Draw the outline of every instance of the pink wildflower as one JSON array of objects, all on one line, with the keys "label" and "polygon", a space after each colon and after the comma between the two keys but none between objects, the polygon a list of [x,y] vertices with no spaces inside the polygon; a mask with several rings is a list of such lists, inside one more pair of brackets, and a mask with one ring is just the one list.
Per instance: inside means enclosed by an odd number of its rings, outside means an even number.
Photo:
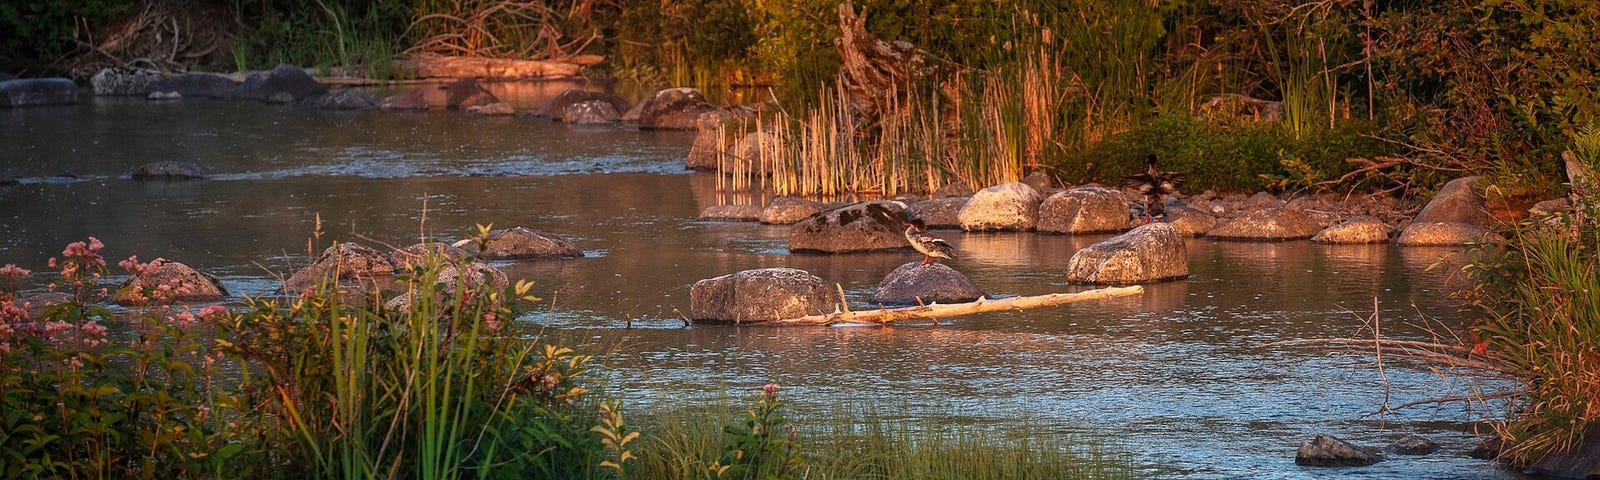
[{"label": "pink wildflower", "polygon": [[50,259],[49,257],[47,264],[48,268],[53,268],[51,269],[57,268],[57,260],[55,257],[51,257]]},{"label": "pink wildflower", "polygon": [[212,304],[200,310],[199,316],[206,319],[213,319],[226,312],[226,308],[219,304]]},{"label": "pink wildflower", "polygon": [[762,389],[765,395],[770,396],[774,395],[780,388],[780,386],[774,383],[770,383],[765,385],[764,385]]},{"label": "pink wildflower", "polygon": [[90,253],[96,254],[104,248],[104,244],[99,240],[95,237],[91,236],[88,237],[89,241],[88,249]]},{"label": "pink wildflower", "polygon": [[7,264],[0,268],[0,277],[4,277],[14,279],[20,278],[29,275],[32,271],[20,268],[13,264]]},{"label": "pink wildflower", "polygon": [[501,325],[497,318],[497,316],[492,313],[488,313],[483,316],[486,328],[491,332],[495,332],[500,331]]}]

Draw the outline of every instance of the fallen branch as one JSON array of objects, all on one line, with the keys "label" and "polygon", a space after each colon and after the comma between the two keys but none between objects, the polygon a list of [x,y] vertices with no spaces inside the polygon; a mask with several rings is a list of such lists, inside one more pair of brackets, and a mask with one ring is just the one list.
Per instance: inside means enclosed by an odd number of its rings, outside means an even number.
[{"label": "fallen branch", "polygon": [[998,311],[1020,310],[1143,294],[1143,287],[1136,286],[1104,288],[1073,293],[1058,293],[1035,296],[1013,297],[996,300],[981,298],[972,302],[952,304],[931,304],[888,309],[845,311],[778,320],[772,323],[784,325],[830,325],[843,323],[886,324],[902,320],[921,319],[936,319],[946,317]]}]

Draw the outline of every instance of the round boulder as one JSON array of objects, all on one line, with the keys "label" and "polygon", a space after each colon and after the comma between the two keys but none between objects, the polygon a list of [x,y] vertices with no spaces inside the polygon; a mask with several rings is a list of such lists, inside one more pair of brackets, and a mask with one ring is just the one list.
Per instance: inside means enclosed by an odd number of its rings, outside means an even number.
[{"label": "round boulder", "polygon": [[1303,210],[1287,208],[1273,208],[1265,210],[1256,210],[1216,227],[1207,233],[1206,237],[1224,240],[1249,241],[1281,241],[1309,239],[1323,228]]},{"label": "round boulder", "polygon": [[1344,220],[1321,231],[1311,238],[1311,242],[1329,244],[1360,244],[1383,243],[1388,241],[1391,230],[1388,226],[1378,219],[1364,216],[1356,216]]},{"label": "round boulder", "polygon": [[759,220],[763,211],[761,207],[752,205],[716,205],[704,209],[697,219],[704,221],[754,222]]},{"label": "round boulder", "polygon": [[95,95],[108,96],[145,96],[152,93],[151,89],[153,85],[163,79],[161,72],[151,69],[132,67],[115,66],[103,69],[90,78],[90,84]]},{"label": "round boulder", "polygon": [[287,64],[279,64],[270,71],[253,73],[237,89],[236,96],[241,98],[270,101],[276,103],[283,102],[308,101],[319,98],[328,93],[327,88],[318,82],[306,71],[296,66]]},{"label": "round boulder", "polygon": [[871,201],[858,203],[816,213],[791,227],[789,246],[790,252],[842,253],[910,248],[903,234],[907,218],[902,203],[891,201]]},{"label": "round boulder", "polygon": [[130,174],[131,179],[139,181],[164,180],[204,180],[210,178],[203,168],[194,163],[177,161],[161,161],[142,165],[134,169]]},{"label": "round boulder", "polygon": [[30,78],[0,81],[0,107],[6,107],[71,104],[77,103],[77,87],[72,80],[64,78]]},{"label": "round boulder", "polygon": [[346,242],[336,244],[326,249],[312,263],[293,274],[285,283],[283,291],[293,293],[301,292],[313,287],[336,274],[336,280],[342,281],[351,280],[358,281],[382,279],[393,275],[395,270],[387,255],[369,247],[355,243]]},{"label": "round boulder", "polygon": [[592,100],[571,105],[565,111],[560,119],[563,123],[571,125],[606,125],[616,123],[620,120],[620,112],[612,103],[601,100]]},{"label": "round boulder", "polygon": [[[575,258],[583,256],[583,252],[570,242],[556,235],[519,226],[490,232],[486,249],[478,254],[479,258],[498,260],[547,258]],[[455,247],[470,251],[476,248],[470,238],[454,243]]]},{"label": "round boulder", "polygon": [[1486,227],[1473,224],[1449,222],[1414,222],[1405,228],[1396,241],[1397,246],[1461,246],[1467,242],[1478,241],[1493,233]]},{"label": "round boulder", "polygon": [[923,220],[926,226],[930,228],[960,228],[959,214],[971,197],[961,197],[946,197],[920,201],[910,204],[907,210],[908,216]]},{"label": "round boulder", "polygon": [[425,242],[398,249],[389,254],[389,260],[397,269],[408,270],[414,266],[423,266],[432,260],[444,263],[453,263],[471,257],[471,254],[462,249],[443,242]]},{"label": "round boulder", "polygon": [[954,197],[969,197],[975,193],[971,187],[963,182],[952,182],[941,187],[930,196],[935,199]]},{"label": "round boulder", "polygon": [[1323,435],[1318,435],[1312,440],[1303,442],[1298,449],[1295,461],[1296,465],[1309,466],[1366,466],[1382,461],[1382,457],[1376,450],[1359,447],[1334,437]]},{"label": "round boulder", "polygon": [[[535,111],[534,116],[545,117],[571,124],[584,123],[595,123],[568,120],[569,117],[590,115],[590,112],[603,108],[609,108],[612,118],[605,123],[616,122],[620,117],[620,112],[627,112],[631,106],[629,102],[613,94],[586,90],[579,88],[571,88],[558,94]],[[591,103],[599,102],[607,106],[603,107]]]},{"label": "round boulder", "polygon": [[1432,453],[1438,449],[1438,444],[1424,437],[1413,434],[1409,434],[1392,443],[1384,449],[1391,453],[1402,455],[1427,455]]},{"label": "round boulder", "polygon": [[1183,236],[1172,226],[1164,223],[1153,223],[1138,227],[1126,233],[1106,239],[1079,250],[1070,258],[1067,269],[1067,281],[1074,283],[1105,285],[1123,285],[1181,279],[1189,276],[1187,251]]},{"label": "round boulder", "polygon": [[833,291],[822,279],[802,270],[787,268],[766,268],[738,272],[696,282],[691,288],[690,318],[700,321],[739,323],[755,323],[837,311],[837,300]]},{"label": "round boulder", "polygon": [[969,278],[952,268],[940,263],[923,265],[918,262],[911,262],[899,266],[879,283],[870,301],[874,303],[891,306],[937,303],[956,303],[973,301],[985,295]]},{"label": "round boulder", "polygon": [[960,228],[967,231],[1027,231],[1035,229],[1039,218],[1039,207],[1044,198],[1033,188],[1020,182],[1012,182],[982,189],[971,197],[958,214]]},{"label": "round boulder", "polygon": [[1461,223],[1488,228],[1492,223],[1493,218],[1490,214],[1487,202],[1478,188],[1484,177],[1472,176],[1455,179],[1446,183],[1436,195],[1424,207],[1412,221],[1417,224],[1424,223]]},{"label": "round boulder", "polygon": [[761,212],[758,219],[762,224],[787,225],[796,223],[812,215],[825,209],[826,205],[820,202],[794,197],[779,197],[773,199]]},{"label": "round boulder", "polygon": [[1124,195],[1118,191],[1097,187],[1078,187],[1053,194],[1046,198],[1040,207],[1037,229],[1042,232],[1077,234],[1116,232],[1129,229],[1129,203]]},{"label": "round boulder", "polygon": [[216,277],[198,271],[182,263],[159,258],[149,263],[153,267],[131,275],[113,295],[112,302],[118,305],[139,305],[151,303],[162,304],[177,302],[208,302],[222,300],[228,294]]},{"label": "round boulder", "polygon": [[1166,210],[1166,221],[1171,225],[1182,235],[1188,237],[1203,236],[1217,225],[1218,221],[1215,216],[1204,211],[1188,207],[1173,207]]},{"label": "round boulder", "polygon": [[621,120],[636,125],[641,129],[680,130],[697,130],[697,119],[701,114],[715,109],[705,99],[703,95],[697,88],[668,88],[660,91],[652,97],[643,101],[625,114]]}]

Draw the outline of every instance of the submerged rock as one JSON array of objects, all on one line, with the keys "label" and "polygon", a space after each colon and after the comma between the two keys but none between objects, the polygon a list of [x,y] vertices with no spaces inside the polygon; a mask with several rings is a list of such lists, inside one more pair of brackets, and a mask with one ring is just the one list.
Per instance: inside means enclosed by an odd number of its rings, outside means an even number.
[{"label": "submerged rock", "polygon": [[831,288],[822,279],[802,270],[787,268],[767,268],[738,272],[696,282],[691,288],[690,318],[699,321],[738,323],[753,323],[827,313],[837,311],[837,299]]},{"label": "submerged rock", "polygon": [[757,222],[763,213],[761,207],[753,205],[717,205],[705,208],[697,219],[706,221]]},{"label": "submerged rock", "polygon": [[1189,274],[1186,246],[1182,235],[1170,225],[1163,223],[1152,223],[1135,228],[1128,232],[1098,242],[1075,252],[1068,262],[1066,280],[1073,283],[1104,285],[1121,285],[1156,282],[1186,278]]},{"label": "submerged rock", "polygon": [[210,178],[207,172],[197,164],[179,161],[160,161],[139,166],[130,173],[130,178],[137,181],[162,180],[204,180]]},{"label": "submerged rock", "polygon": [[897,267],[880,282],[871,298],[870,302],[890,306],[910,305],[936,303],[956,303],[973,301],[985,295],[969,278],[950,267],[939,263],[923,265],[918,262],[910,262]]},{"label": "submerged rock", "polygon": [[600,100],[594,100],[571,105],[560,120],[564,123],[571,125],[606,125],[616,123],[620,121],[621,112],[614,107],[612,103]]},{"label": "submerged rock", "polygon": [[903,203],[891,201],[872,201],[853,204],[817,213],[795,224],[791,229],[789,246],[790,252],[843,253],[910,248],[904,237],[904,223],[907,219]]},{"label": "submerged rock", "polygon": [[1317,435],[1314,439],[1301,444],[1296,455],[1295,464],[1305,466],[1362,466],[1371,465],[1383,460],[1382,456],[1374,450],[1356,446],[1333,437],[1324,435]]},{"label": "submerged rock", "polygon": [[167,304],[177,302],[208,302],[222,300],[228,293],[216,277],[200,272],[182,263],[170,261],[159,258],[149,263],[152,268],[134,274],[118,288],[111,301],[118,305]]},{"label": "submerged rock", "polygon": [[1039,219],[1039,208],[1044,198],[1033,188],[1020,182],[1012,182],[982,189],[971,197],[958,214],[961,229],[968,231],[1030,231],[1035,229]]},{"label": "submerged rock", "polygon": [[328,93],[327,88],[318,82],[306,71],[296,66],[288,64],[279,64],[270,71],[251,73],[235,92],[235,97],[266,101],[273,103],[288,103],[304,101],[311,101]]},{"label": "submerged rock", "polygon": [[631,107],[629,102],[615,95],[576,88],[572,88],[562,92],[536,110],[533,116],[549,118],[571,124],[582,123],[596,123],[592,121],[576,121],[567,119],[574,116],[589,117],[599,108],[595,101],[608,106],[612,117],[607,123],[616,121],[620,119],[620,113],[628,111]]},{"label": "submerged rock", "polygon": [[762,224],[785,225],[793,224],[829,207],[824,203],[796,197],[779,197],[772,200],[767,206],[762,209],[758,219]]},{"label": "submerged rock", "polygon": [[1498,238],[1486,227],[1465,223],[1443,222],[1434,222],[1420,223],[1414,222],[1404,229],[1396,241],[1397,246],[1461,246],[1468,242],[1474,242],[1489,238]]},{"label": "submerged rock", "polygon": [[77,87],[70,79],[60,78],[38,78],[34,79],[19,79],[0,81],[0,107],[9,107],[72,104],[77,103]]},{"label": "submerged rock", "polygon": [[1205,235],[1209,238],[1243,241],[1281,241],[1309,239],[1322,229],[1304,210],[1291,208],[1274,208],[1253,211],[1214,228]]},{"label": "submerged rock", "polygon": [[1340,222],[1321,231],[1311,238],[1311,242],[1329,244],[1368,244],[1389,242],[1391,229],[1380,220],[1374,218],[1362,216],[1355,216]]},{"label": "submerged rock", "polygon": [[470,106],[464,107],[465,111],[471,114],[479,116],[510,116],[515,113],[514,109],[509,103],[503,102],[489,103],[491,104]]},{"label": "submerged rock", "polygon": [[1418,435],[1411,434],[1403,437],[1390,444],[1385,450],[1389,452],[1401,455],[1427,455],[1432,453],[1437,450],[1438,445],[1434,442]]},{"label": "submerged rock", "polygon": [[413,89],[407,91],[403,94],[385,97],[380,104],[380,108],[387,111],[418,112],[422,112],[430,109],[424,91]]},{"label": "submerged rock", "polygon": [[1078,187],[1053,194],[1046,198],[1040,207],[1037,229],[1042,232],[1077,234],[1116,232],[1127,230],[1130,226],[1128,213],[1130,204],[1125,196],[1120,192],[1098,187]]},{"label": "submerged rock", "polygon": [[212,73],[185,73],[169,77],[157,82],[150,87],[152,92],[177,93],[186,98],[232,98],[240,84],[225,76]]},{"label": "submerged rock", "polygon": [[372,95],[355,89],[347,89],[324,95],[316,101],[316,108],[327,110],[370,110],[379,108],[379,100]]},{"label": "submerged rock", "polygon": [[[511,228],[492,231],[487,238],[488,243],[484,250],[477,254],[479,258],[498,260],[552,258],[575,258],[583,256],[583,252],[570,242],[556,235],[519,226]],[[471,239],[464,239],[452,245],[470,252],[477,248]]]},{"label": "submerged rock", "polygon": [[498,98],[479,83],[476,79],[466,78],[452,83],[445,87],[446,93],[446,107],[450,109],[465,109],[471,107],[482,106],[502,102]]},{"label": "submerged rock", "polygon": [[329,280],[360,282],[361,287],[375,287],[378,280],[385,280],[394,274],[395,270],[387,255],[369,247],[355,243],[346,242],[336,244],[327,248],[308,266],[294,273],[286,282],[282,290],[286,293],[295,294],[316,286],[321,282]]}]

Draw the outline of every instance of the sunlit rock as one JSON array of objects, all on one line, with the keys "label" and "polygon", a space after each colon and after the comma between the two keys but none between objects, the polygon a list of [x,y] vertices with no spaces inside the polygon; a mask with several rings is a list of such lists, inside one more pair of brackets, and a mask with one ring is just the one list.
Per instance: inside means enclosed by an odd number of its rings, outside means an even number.
[{"label": "sunlit rock", "polygon": [[467,78],[458,80],[446,86],[446,107],[450,109],[465,109],[471,107],[483,106],[502,102],[498,98],[479,83],[476,79]]},{"label": "sunlit rock", "polygon": [[826,204],[806,199],[794,197],[779,197],[774,199],[762,209],[758,219],[762,224],[785,225],[791,225],[827,208]]},{"label": "sunlit rock", "polygon": [[1105,285],[1121,285],[1156,282],[1186,278],[1189,274],[1187,251],[1183,236],[1172,226],[1164,223],[1152,223],[1090,245],[1075,252],[1068,262],[1066,280],[1073,283]]},{"label": "sunlit rock", "polygon": [[423,91],[415,89],[411,89],[402,94],[385,97],[380,104],[380,108],[387,111],[420,112],[428,110],[429,106]]},{"label": "sunlit rock", "polygon": [[971,197],[962,197],[948,197],[917,201],[909,204],[907,212],[910,217],[923,220],[926,226],[930,228],[960,228],[959,214]]},{"label": "sunlit rock", "polygon": [[1215,227],[1205,235],[1209,238],[1224,240],[1253,241],[1280,241],[1308,239],[1321,230],[1321,226],[1303,210],[1287,208],[1273,208],[1264,210],[1247,210],[1248,213]]},{"label": "sunlit rock", "polygon": [[1305,466],[1362,466],[1371,465],[1384,459],[1375,449],[1359,447],[1333,437],[1324,435],[1317,435],[1314,439],[1301,444],[1296,455],[1295,464]]},{"label": "sunlit rock", "polygon": [[1473,176],[1455,179],[1445,184],[1440,190],[1413,219],[1413,224],[1428,223],[1462,223],[1486,228],[1492,225],[1493,219],[1489,212],[1488,205],[1479,188],[1484,177]]},{"label": "sunlit rock", "polygon": [[70,79],[60,78],[38,78],[34,79],[19,79],[0,81],[0,107],[8,107],[67,104],[77,103],[77,87]]},{"label": "sunlit rock", "polygon": [[1182,235],[1188,237],[1204,236],[1217,225],[1218,221],[1215,216],[1205,211],[1188,207],[1167,207],[1165,222],[1171,225]]},{"label": "sunlit rock", "polygon": [[462,249],[443,242],[427,242],[415,244],[395,250],[389,254],[390,261],[398,269],[408,271],[411,267],[425,265],[430,261],[453,262],[472,257],[470,253]]},{"label": "sunlit rock", "polygon": [[108,96],[145,96],[152,93],[152,86],[164,78],[161,72],[153,69],[119,66],[115,66],[102,69],[90,78],[90,84],[95,95]]},{"label": "sunlit rock", "polygon": [[200,166],[191,162],[175,161],[170,160],[150,163],[135,168],[130,174],[130,178],[138,181],[161,180],[202,180],[210,178],[208,173]]},{"label": "sunlit rock", "polygon": [[1234,209],[1249,212],[1282,208],[1287,205],[1287,202],[1268,192],[1258,192],[1241,201],[1235,203]]},{"label": "sunlit rock", "polygon": [[906,216],[903,203],[890,201],[873,201],[848,205],[819,212],[791,226],[789,251],[796,252],[841,253],[910,248],[904,235]]},{"label": "sunlit rock", "polygon": [[251,73],[235,92],[235,97],[281,103],[311,101],[328,93],[327,88],[318,82],[306,71],[294,65],[281,64],[266,72]]},{"label": "sunlit rock", "polygon": [[643,101],[625,114],[622,120],[641,129],[678,130],[697,130],[697,120],[701,114],[716,109],[705,101],[703,94],[697,89],[691,88],[670,88],[659,91],[656,95]]},{"label": "sunlit rock", "polygon": [[616,123],[620,121],[621,112],[612,103],[601,100],[594,100],[578,103],[568,107],[560,119],[563,123],[571,125],[606,125]]},{"label": "sunlit rock", "polygon": [[227,292],[216,277],[200,272],[182,263],[170,261],[159,258],[149,263],[152,268],[134,274],[118,288],[112,298],[113,303],[120,305],[163,304],[175,302],[207,302],[221,300],[227,296]]},{"label": "sunlit rock", "polygon": [[1121,192],[1098,187],[1078,187],[1053,194],[1046,198],[1040,207],[1037,229],[1042,232],[1077,234],[1117,232],[1129,229],[1129,201]]},{"label": "sunlit rock", "polygon": [[1395,243],[1401,246],[1461,246],[1467,242],[1474,242],[1483,240],[1487,238],[1500,238],[1488,228],[1473,224],[1449,222],[1413,222],[1402,231]]},{"label": "sunlit rock", "polygon": [[762,208],[754,205],[716,205],[705,208],[697,219],[706,221],[757,222],[761,216]]},{"label": "sunlit rock", "polygon": [[[550,258],[574,258],[583,256],[583,252],[570,242],[556,235],[519,226],[511,228],[491,231],[487,238],[487,244],[482,252],[477,253],[479,258],[495,260]],[[471,253],[478,248],[472,239],[464,239],[452,244]]]},{"label": "sunlit rock", "polygon": [[1319,232],[1310,239],[1314,243],[1337,244],[1364,244],[1389,242],[1391,229],[1381,221],[1374,218],[1362,216],[1356,216],[1344,220]]},{"label": "sunlit rock", "polygon": [[870,300],[874,304],[893,306],[935,303],[956,303],[974,301],[985,294],[969,278],[952,268],[940,263],[922,265],[919,260],[898,266],[880,282]]},{"label": "sunlit rock", "polygon": [[326,249],[308,266],[298,271],[285,281],[284,292],[297,293],[313,287],[324,281],[334,280],[341,281],[356,281],[363,288],[372,287],[387,282],[395,270],[387,255],[369,247],[354,243],[346,242],[336,244]]},{"label": "sunlit rock", "polygon": [[327,110],[370,110],[379,108],[379,101],[375,96],[355,89],[345,89],[338,92],[326,94],[316,100],[316,108]]},{"label": "sunlit rock", "polygon": [[769,321],[837,311],[838,299],[831,286],[818,277],[802,270],[787,268],[767,268],[749,270],[698,281],[690,288],[690,318],[699,321],[742,323]]},{"label": "sunlit rock", "polygon": [[[629,102],[616,95],[577,88],[573,88],[561,92],[534,112],[534,116],[549,118],[571,124],[609,123],[618,121],[622,112],[628,111],[632,106]],[[593,121],[595,115],[599,114],[602,107],[594,102],[609,106],[610,118],[601,122]]]},{"label": "sunlit rock", "polygon": [[974,194],[958,214],[961,229],[968,231],[1029,231],[1035,229],[1039,216],[1039,208],[1044,198],[1033,188],[1020,182],[1013,182],[985,188]]}]

